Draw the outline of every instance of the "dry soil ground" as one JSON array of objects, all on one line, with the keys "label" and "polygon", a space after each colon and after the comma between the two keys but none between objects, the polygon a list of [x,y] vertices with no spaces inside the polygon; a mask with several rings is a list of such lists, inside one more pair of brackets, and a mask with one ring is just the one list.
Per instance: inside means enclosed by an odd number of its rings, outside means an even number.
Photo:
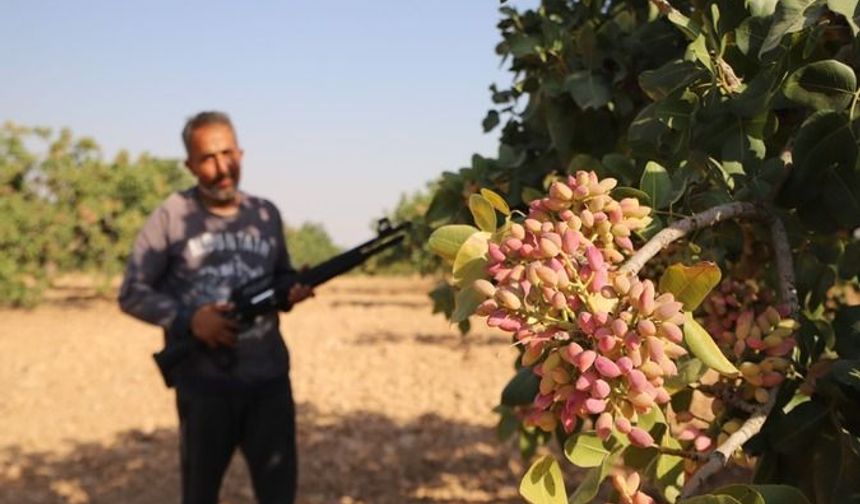
[{"label": "dry soil ground", "polygon": [[[300,503],[519,502],[516,489],[522,468],[511,447],[495,442],[495,416],[491,410],[511,373],[513,351],[502,334],[489,331],[479,322],[477,331],[464,340],[442,317],[431,315],[426,282],[412,279],[374,279],[347,276],[321,288],[317,296],[280,319],[292,356],[292,376],[297,404],[300,459]],[[172,392],[164,387],[149,355],[161,345],[160,331],[122,315],[111,300],[72,297],[28,311],[0,311],[0,503],[178,503],[177,423]],[[243,460],[235,457],[222,490],[222,503],[253,503]]]}]

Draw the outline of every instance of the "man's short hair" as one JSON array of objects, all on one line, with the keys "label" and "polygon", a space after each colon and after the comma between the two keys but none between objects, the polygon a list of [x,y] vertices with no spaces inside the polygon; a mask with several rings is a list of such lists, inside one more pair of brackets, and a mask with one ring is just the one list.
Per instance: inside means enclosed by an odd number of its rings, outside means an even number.
[{"label": "man's short hair", "polygon": [[198,128],[205,126],[217,124],[228,126],[233,132],[235,137],[235,130],[230,118],[227,114],[219,111],[205,111],[197,114],[187,120],[182,131],[182,138],[187,154],[190,153],[191,136],[193,131]]}]

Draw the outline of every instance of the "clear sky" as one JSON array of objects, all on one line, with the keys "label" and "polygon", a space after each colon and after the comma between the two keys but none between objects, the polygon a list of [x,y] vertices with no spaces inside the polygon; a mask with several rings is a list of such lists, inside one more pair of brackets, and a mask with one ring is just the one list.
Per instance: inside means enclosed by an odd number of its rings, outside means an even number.
[{"label": "clear sky", "polygon": [[468,165],[472,153],[495,155],[498,132],[484,135],[480,123],[491,104],[488,86],[494,82],[506,87],[512,81],[493,49],[498,41],[499,0],[238,1],[12,1],[5,2],[0,22],[0,46],[4,48],[0,72],[0,119],[33,126],[70,127],[76,135],[94,137],[109,160],[123,147],[134,156],[145,151],[160,157],[184,157],[179,132],[186,117],[205,109],[222,109],[232,115],[245,155],[242,188],[275,201],[288,223],[322,222],[337,243],[348,247],[371,236],[370,223],[387,209],[393,209],[402,193],[413,193],[442,172]]}]

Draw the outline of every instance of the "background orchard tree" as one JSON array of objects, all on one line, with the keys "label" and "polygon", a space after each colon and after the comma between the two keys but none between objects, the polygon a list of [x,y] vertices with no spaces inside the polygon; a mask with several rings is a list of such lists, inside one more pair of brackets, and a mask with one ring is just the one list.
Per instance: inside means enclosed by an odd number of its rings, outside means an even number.
[{"label": "background orchard tree", "polygon": [[133,239],[146,217],[170,191],[191,186],[191,178],[177,160],[158,160],[145,155],[132,162],[123,151],[111,162],[104,161],[97,144],[90,138],[75,138],[68,129],[55,134],[45,128],[27,128],[8,123],[0,128],[0,245],[3,251],[0,261],[0,303],[16,305],[31,305],[39,301],[44,290],[57,275],[68,272],[86,272],[107,280],[121,272]]},{"label": "background orchard tree", "polygon": [[[860,174],[857,135],[858,3],[816,0],[665,2],[544,0],[538,9],[521,12],[503,5],[498,52],[510,65],[514,84],[508,88],[491,87],[494,108],[483,121],[486,131],[502,127],[497,158],[474,157],[471,166],[442,176],[426,216],[432,249],[452,265],[448,295],[434,291],[434,299],[455,301],[449,312],[456,323],[476,313],[508,332],[521,351],[516,374],[501,396],[499,432],[504,437],[516,435],[526,455],[552,436],[560,440],[568,460],[590,471],[569,501],[589,502],[603,486],[621,502],[675,501],[703,491],[711,475],[729,462],[753,467],[756,486],[729,487],[689,502],[849,502],[860,496],[856,474],[860,461],[860,310],[856,296],[860,263]],[[520,489],[531,502],[567,501],[556,460],[544,457],[533,464]]]},{"label": "background orchard tree", "polygon": [[317,223],[306,222],[298,227],[293,227],[288,224],[286,226],[285,235],[291,261],[296,268],[305,265],[314,266],[340,253],[342,249],[333,243],[331,238],[323,226]]}]

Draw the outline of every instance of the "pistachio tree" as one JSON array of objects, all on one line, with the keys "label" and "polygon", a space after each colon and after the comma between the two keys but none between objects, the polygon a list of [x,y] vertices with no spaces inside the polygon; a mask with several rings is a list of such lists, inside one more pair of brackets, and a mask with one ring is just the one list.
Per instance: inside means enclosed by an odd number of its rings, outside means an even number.
[{"label": "pistachio tree", "polygon": [[[472,166],[442,175],[425,219],[434,229],[428,247],[449,263],[449,315],[455,323],[476,316],[508,333],[519,352],[513,377],[501,396],[499,433],[504,437],[517,436],[526,456],[551,437],[559,440],[568,461],[589,471],[577,488],[563,483],[557,460],[548,454],[537,459],[522,480],[521,493],[530,502],[586,502],[609,494],[619,502],[843,502],[860,492],[855,476],[860,458],[860,307],[857,300],[860,260],[860,176],[857,135],[858,2],[830,0],[708,1],[544,1],[537,9],[522,11],[503,5],[498,52],[508,64],[514,80],[508,88],[490,87],[495,106],[484,119],[484,129],[502,128],[497,158],[473,157]],[[712,477],[730,463],[752,470],[754,483],[713,489]]]}]

